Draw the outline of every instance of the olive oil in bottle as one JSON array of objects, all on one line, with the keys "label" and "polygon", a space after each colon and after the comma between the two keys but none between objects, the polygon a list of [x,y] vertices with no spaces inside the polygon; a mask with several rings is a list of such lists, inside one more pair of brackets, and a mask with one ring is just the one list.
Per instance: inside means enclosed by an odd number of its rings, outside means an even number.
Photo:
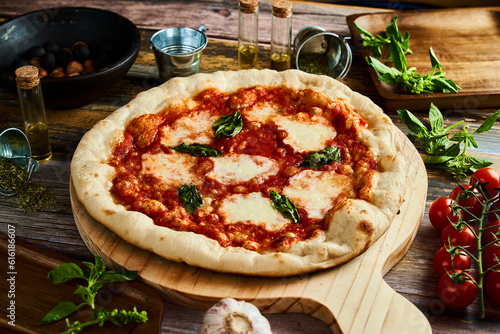
[{"label": "olive oil in bottle", "polygon": [[272,5],[272,16],[271,47],[271,68],[278,71],[286,70],[291,68],[291,46],[292,24],[292,3],[285,0],[275,0]]},{"label": "olive oil in bottle", "polygon": [[41,162],[49,160],[52,156],[52,152],[51,148],[42,92],[40,81],[38,68],[29,65],[18,68],[15,73],[16,75],[17,90],[24,123],[24,131],[30,144],[31,150],[31,157]]},{"label": "olive oil in bottle", "polygon": [[257,68],[258,50],[258,23],[259,5],[258,0],[240,0],[238,5],[239,9],[238,24],[238,70]]}]

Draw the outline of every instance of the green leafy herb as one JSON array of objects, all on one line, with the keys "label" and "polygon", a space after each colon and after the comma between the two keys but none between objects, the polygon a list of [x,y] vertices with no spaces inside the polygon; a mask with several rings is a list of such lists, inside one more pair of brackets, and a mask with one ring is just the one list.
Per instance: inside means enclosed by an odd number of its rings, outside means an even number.
[{"label": "green leafy herb", "polygon": [[77,265],[73,263],[64,263],[50,271],[47,278],[54,284],[59,284],[67,282],[74,279],[79,279],[87,282],[86,286],[77,284],[77,289],[73,292],[82,298],[83,303],[77,305],[71,302],[64,301],[60,303],[45,315],[40,324],[42,325],[49,324],[62,319],[73,313],[81,307],[87,305],[95,310],[95,298],[99,290],[105,283],[130,281],[135,279],[137,275],[137,271],[106,271],[106,267],[105,262],[98,256],[94,256],[94,263],[88,262],[83,262],[90,270],[83,270]]},{"label": "green leafy herb", "polygon": [[422,145],[429,156],[423,157],[423,161],[429,166],[446,169],[451,172],[452,176],[457,179],[463,178],[477,170],[484,167],[490,166],[492,162],[482,159],[472,157],[467,154],[467,151],[470,147],[479,148],[473,136],[490,130],[500,116],[500,110],[489,116],[482,125],[470,134],[467,131],[469,125],[463,125],[462,130],[451,135],[450,130],[464,123],[463,120],[445,128],[442,114],[434,104],[430,104],[429,117],[431,128],[430,130],[415,116],[407,110],[398,110],[397,112],[403,122],[411,132],[408,136]]},{"label": "green leafy herb", "polygon": [[194,184],[186,184],[179,187],[178,192],[178,196],[185,209],[191,214],[193,214],[195,210],[203,205],[203,201],[201,196],[199,192]]},{"label": "green leafy herb", "polygon": [[304,160],[299,164],[299,167],[304,167],[309,168],[316,169],[322,166],[328,165],[333,162],[341,160],[341,153],[340,148],[331,146],[329,146],[324,149],[320,151],[308,154]]},{"label": "green leafy herb", "polygon": [[93,320],[83,323],[77,321],[70,323],[66,318],[67,330],[60,334],[76,334],[81,332],[86,327],[93,325],[99,325],[99,327],[103,327],[106,322],[109,321],[115,325],[119,326],[128,324],[134,322],[141,323],[145,323],[148,319],[147,312],[143,311],[139,312],[135,306],[132,311],[121,310],[121,311],[116,309],[109,311],[104,308],[98,309],[92,316]]},{"label": "green leafy herb", "polygon": [[211,147],[207,145],[194,143],[195,144],[188,144],[182,143],[179,145],[171,148],[179,152],[186,153],[198,157],[212,157],[223,156],[223,153],[219,150]]},{"label": "green leafy herb", "polygon": [[286,195],[282,195],[274,191],[270,191],[270,197],[272,201],[272,207],[279,212],[286,218],[291,220],[296,224],[300,223],[300,215],[297,208],[294,203],[290,201]]},{"label": "green leafy herb", "polygon": [[4,189],[13,191],[18,201],[19,208],[25,211],[25,212],[30,211],[34,212],[40,210],[44,210],[52,208],[55,204],[54,193],[47,188],[40,185],[31,180],[27,180],[28,176],[28,171],[20,165],[13,162],[9,159],[2,158],[0,161],[0,187]]},{"label": "green leafy herb", "polygon": [[223,116],[216,121],[211,128],[215,131],[215,136],[219,138],[230,138],[235,136],[242,130],[243,126],[243,120],[241,114],[237,111],[232,114]]},{"label": "green leafy herb", "polygon": [[390,49],[392,58],[394,61],[394,68],[389,67],[373,57],[367,57],[368,64],[374,68],[379,75],[379,80],[391,84],[404,87],[408,93],[415,94],[433,93],[437,92],[446,93],[456,93],[461,88],[451,80],[446,78],[446,74],[431,47],[429,51],[431,60],[432,68],[428,74],[424,75],[416,73],[416,67],[408,67],[407,61],[402,49],[398,43],[391,43]]},{"label": "green leafy herb", "polygon": [[[371,49],[374,58],[380,59],[382,55],[382,47],[387,44],[391,43],[391,38],[395,40],[401,46],[404,53],[412,53],[409,40],[410,36],[408,32],[403,35],[401,34],[397,25],[397,16],[392,18],[390,25],[386,27],[385,33],[386,37],[378,35],[376,37],[365,29],[360,26],[354,22],[354,26],[356,30],[360,33],[360,39],[363,46]],[[386,61],[391,61],[391,57]]]}]

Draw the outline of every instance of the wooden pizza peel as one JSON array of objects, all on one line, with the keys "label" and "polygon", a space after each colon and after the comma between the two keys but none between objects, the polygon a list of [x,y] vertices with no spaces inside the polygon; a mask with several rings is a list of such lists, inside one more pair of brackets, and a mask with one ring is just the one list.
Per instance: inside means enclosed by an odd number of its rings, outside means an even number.
[{"label": "wooden pizza peel", "polygon": [[150,252],[136,247],[124,241],[91,217],[77,198],[72,183],[70,183],[71,204],[76,224],[84,241],[91,252],[100,256],[113,268],[123,267],[129,270],[137,270],[145,283],[157,289],[166,301],[195,308],[207,309],[221,299],[227,297],[245,300],[254,304],[264,313],[305,313],[318,318],[326,323],[334,333],[431,333],[431,327],[426,317],[410,302],[391,288],[383,279],[384,275],[401,259],[410,247],[416,235],[424,213],[428,182],[425,166],[417,150],[404,134],[400,133],[404,141],[404,152],[408,162],[407,187],[403,205],[388,230],[363,254],[343,265],[311,274],[291,277],[269,278],[217,273],[212,271],[166,260]]}]

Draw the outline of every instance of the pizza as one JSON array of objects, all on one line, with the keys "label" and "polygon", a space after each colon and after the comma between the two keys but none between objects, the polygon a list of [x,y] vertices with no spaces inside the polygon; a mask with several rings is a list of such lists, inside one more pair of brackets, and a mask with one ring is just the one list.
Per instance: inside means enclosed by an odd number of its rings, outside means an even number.
[{"label": "pizza", "polygon": [[82,137],[71,161],[71,177],[78,199],[92,217],[126,241],[169,260],[220,272],[272,277],[303,274],[342,264],[365,251],[387,230],[402,204],[406,183],[406,163],[399,131],[381,109],[370,100],[332,78],[296,71],[249,70],[245,71],[224,71],[174,79],[144,92],[97,124]]}]

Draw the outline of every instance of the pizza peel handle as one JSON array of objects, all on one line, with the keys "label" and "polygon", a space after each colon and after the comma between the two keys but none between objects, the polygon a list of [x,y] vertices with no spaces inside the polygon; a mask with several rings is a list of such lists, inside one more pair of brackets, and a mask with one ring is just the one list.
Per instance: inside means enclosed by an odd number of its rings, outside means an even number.
[{"label": "pizza peel handle", "polygon": [[298,312],[312,315],[324,321],[334,333],[431,333],[431,327],[424,315],[412,304],[386,284],[382,276],[399,261],[409,248],[415,237],[423,216],[427,192],[427,173],[419,154],[409,140],[401,133],[405,146],[405,154],[408,161],[407,184],[404,201],[400,211],[387,231],[363,254],[343,265],[311,274],[291,277],[276,278],[254,277],[218,273],[166,260],[152,253],[127,243],[91,217],[76,197],[72,183],[70,183],[71,202],[76,224],[83,239],[90,251],[101,256],[111,268],[115,266],[138,271],[144,282],[157,289],[166,301],[197,308],[207,309],[222,298],[229,297],[246,300],[253,303],[264,313]]}]

